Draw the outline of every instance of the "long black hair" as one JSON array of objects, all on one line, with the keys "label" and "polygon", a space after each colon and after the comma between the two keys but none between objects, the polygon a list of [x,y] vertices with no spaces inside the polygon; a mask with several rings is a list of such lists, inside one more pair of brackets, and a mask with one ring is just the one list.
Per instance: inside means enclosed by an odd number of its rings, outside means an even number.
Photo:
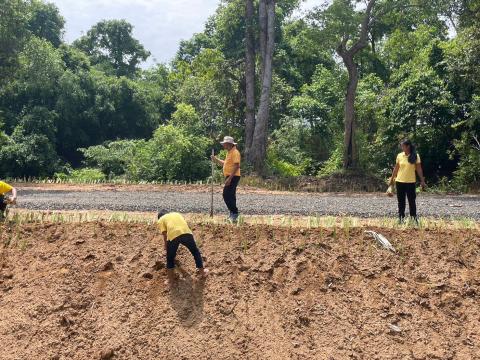
[{"label": "long black hair", "polygon": [[417,159],[417,154],[415,145],[408,139],[406,139],[401,142],[401,145],[404,145],[409,146],[410,150],[410,153],[408,157],[408,162],[412,164],[415,164]]}]

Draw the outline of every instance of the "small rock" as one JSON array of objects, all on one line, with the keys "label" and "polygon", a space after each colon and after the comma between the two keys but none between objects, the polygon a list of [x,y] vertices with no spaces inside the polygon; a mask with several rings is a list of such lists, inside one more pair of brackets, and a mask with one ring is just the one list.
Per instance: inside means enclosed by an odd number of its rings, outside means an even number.
[{"label": "small rock", "polygon": [[165,268],[165,265],[163,261],[156,261],[152,263],[151,263],[150,267],[154,270],[157,271],[159,271]]},{"label": "small rock", "polygon": [[109,360],[113,358],[114,354],[114,350],[112,349],[108,350],[106,350],[101,352],[100,356],[100,360]]},{"label": "small rock", "polygon": [[95,255],[94,254],[91,254],[87,255],[84,259],[84,261],[89,261],[95,259]]},{"label": "small rock", "polygon": [[9,272],[7,273],[6,273],[2,276],[6,279],[12,279],[14,275],[12,274],[14,273]]},{"label": "small rock", "polygon": [[121,262],[125,259],[121,256],[117,256],[115,260],[118,262]]},{"label": "small rock", "polygon": [[149,279],[153,279],[153,275],[151,273],[147,272],[142,275],[144,277],[142,278]]},{"label": "small rock", "polygon": [[80,239],[76,241],[75,240],[74,245],[79,245],[85,243],[85,240],[84,239]]},{"label": "small rock", "polygon": [[291,293],[293,295],[297,295],[304,290],[302,289],[304,288],[298,287],[294,289]]},{"label": "small rock", "polygon": [[241,265],[239,268],[240,271],[247,271],[251,268],[247,265]]},{"label": "small rock", "polygon": [[103,266],[101,271],[108,271],[113,270],[113,263],[109,261],[110,262],[108,262]]},{"label": "small rock", "polygon": [[66,327],[67,327],[71,326],[74,322],[71,320],[64,316],[62,316],[62,318],[60,320],[60,325]]}]

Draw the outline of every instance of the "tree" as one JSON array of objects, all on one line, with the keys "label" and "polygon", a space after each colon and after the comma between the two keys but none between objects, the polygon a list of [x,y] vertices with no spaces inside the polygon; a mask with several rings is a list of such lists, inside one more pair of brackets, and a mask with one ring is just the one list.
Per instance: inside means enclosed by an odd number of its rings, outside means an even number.
[{"label": "tree", "polygon": [[0,87],[5,83],[7,83],[12,76],[17,65],[18,55],[29,35],[26,26],[28,20],[26,3],[21,0],[1,0],[0,3]]},{"label": "tree", "polygon": [[[351,31],[345,31],[342,35],[341,40],[336,49],[337,53],[341,57],[348,72],[348,82],[346,91],[344,120],[345,124],[343,165],[344,169],[358,168],[358,152],[355,140],[356,123],[355,118],[355,100],[358,81],[358,74],[357,65],[354,59],[357,54],[368,45],[368,32],[370,27],[372,11],[375,4],[375,0],[369,0],[361,23],[358,37],[350,46],[348,43],[352,36]],[[350,1],[339,0],[347,6],[346,8],[350,13],[352,5]]]},{"label": "tree", "polygon": [[74,42],[75,46],[88,54],[92,60],[92,64],[97,64],[106,71],[114,74],[118,77],[123,76],[134,77],[138,70],[138,65],[150,56],[150,52],[146,50],[140,42],[132,36],[133,26],[125,20],[103,20],[92,27],[87,34]]},{"label": "tree", "polygon": [[275,0],[260,0],[259,9],[259,24],[260,32],[259,36],[261,65],[260,75],[261,83],[261,90],[253,137],[252,146],[249,152],[249,160],[253,165],[256,172],[261,174],[264,170],[267,146],[268,126],[270,107],[270,95],[272,83],[273,71],[273,59],[275,43],[274,37],[275,35]]},{"label": "tree", "polygon": [[52,3],[48,3],[38,0],[31,0],[29,8],[30,13],[27,25],[27,29],[34,35],[40,38],[42,38],[50,42],[55,47],[59,47],[62,42],[63,30],[65,22],[64,18],[60,14],[58,8]]},{"label": "tree", "polygon": [[245,13],[246,24],[245,31],[245,91],[246,97],[245,126],[245,154],[247,158],[249,158],[252,145],[255,126],[255,47],[254,24],[254,9],[253,0],[246,0]]}]

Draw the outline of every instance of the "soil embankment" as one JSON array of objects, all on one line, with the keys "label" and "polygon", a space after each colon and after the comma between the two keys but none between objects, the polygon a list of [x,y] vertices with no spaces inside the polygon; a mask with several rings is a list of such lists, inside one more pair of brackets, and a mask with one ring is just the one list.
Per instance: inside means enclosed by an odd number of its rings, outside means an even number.
[{"label": "soil embankment", "polygon": [[225,226],[210,224],[197,224],[193,228],[212,274],[205,283],[195,278],[192,259],[184,248],[178,256],[183,272],[176,288],[169,290],[164,285],[165,275],[163,250],[154,225],[96,222],[91,223],[0,225],[0,339],[2,360],[37,359],[367,359],[478,359],[480,352],[480,237],[478,230],[398,230],[376,229],[391,240],[398,250],[396,254],[379,249],[361,229],[310,229],[273,227],[264,225]]}]

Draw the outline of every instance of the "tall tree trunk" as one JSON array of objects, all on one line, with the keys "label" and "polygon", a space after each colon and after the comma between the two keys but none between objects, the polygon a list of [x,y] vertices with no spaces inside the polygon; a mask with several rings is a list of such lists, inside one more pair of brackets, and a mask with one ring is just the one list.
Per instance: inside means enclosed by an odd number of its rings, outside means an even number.
[{"label": "tall tree trunk", "polygon": [[358,153],[355,141],[356,124],[355,109],[355,101],[358,82],[358,73],[357,66],[354,60],[355,55],[367,46],[368,36],[368,31],[370,27],[372,12],[376,0],[369,0],[361,26],[359,38],[348,50],[347,45],[350,36],[346,35],[338,46],[336,50],[341,57],[348,72],[348,83],[346,93],[344,118],[345,124],[344,142],[343,169],[353,169],[358,168]]},{"label": "tall tree trunk", "polygon": [[258,14],[259,18],[259,33],[260,65],[261,63],[260,70],[260,75],[259,77],[262,82],[263,80],[263,71],[265,60],[267,42],[268,34],[267,36],[268,27],[267,0],[259,0],[259,10]]},{"label": "tall tree trunk", "polygon": [[343,168],[346,169],[356,168],[358,165],[358,156],[355,133],[356,131],[355,103],[356,93],[358,82],[358,73],[356,65],[351,57],[343,59],[348,71],[349,78],[347,87],[344,113],[345,119],[344,153],[343,156]]},{"label": "tall tree trunk", "polygon": [[[265,3],[267,17],[260,16],[260,21],[266,21],[266,31],[265,51],[263,56],[262,69],[262,82],[260,101],[257,115],[251,152],[251,158],[254,169],[258,174],[262,174],[264,171],[267,144],[268,130],[268,123],[270,112],[270,97],[273,72],[273,57],[275,42],[274,43],[275,17],[275,0],[260,0],[260,4]],[[265,24],[260,24],[260,29],[265,28]]]},{"label": "tall tree trunk", "polygon": [[245,43],[245,78],[246,82],[245,86],[246,102],[245,134],[245,155],[248,160],[252,145],[255,123],[255,54],[254,31],[254,9],[253,0],[246,0],[246,5],[245,14],[246,20]]}]

